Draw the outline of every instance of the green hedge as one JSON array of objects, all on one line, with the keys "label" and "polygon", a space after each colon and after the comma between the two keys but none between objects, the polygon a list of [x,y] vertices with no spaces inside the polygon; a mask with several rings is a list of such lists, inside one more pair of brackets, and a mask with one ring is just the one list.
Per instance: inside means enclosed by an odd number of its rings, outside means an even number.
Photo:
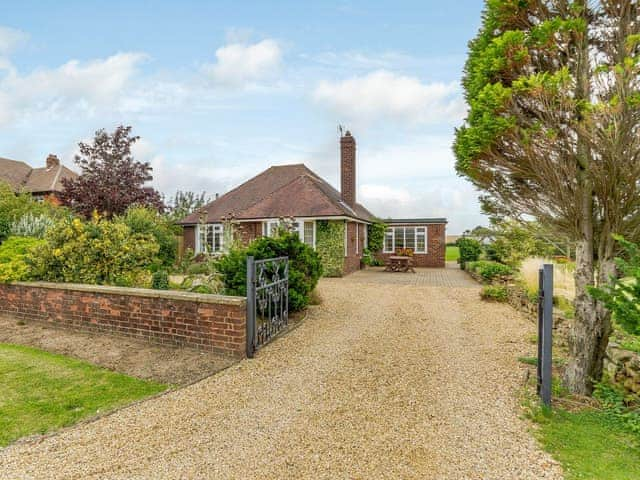
[{"label": "green hedge", "polygon": [[332,220],[330,221],[317,221],[316,226],[316,249],[321,259],[324,275],[328,277],[340,277],[343,275],[344,261],[344,231],[345,225],[344,221]]},{"label": "green hedge", "polygon": [[481,243],[474,239],[467,237],[462,237],[457,240],[456,244],[459,248],[459,261],[461,269],[465,269],[468,262],[473,262],[478,260],[480,256],[482,250]]}]

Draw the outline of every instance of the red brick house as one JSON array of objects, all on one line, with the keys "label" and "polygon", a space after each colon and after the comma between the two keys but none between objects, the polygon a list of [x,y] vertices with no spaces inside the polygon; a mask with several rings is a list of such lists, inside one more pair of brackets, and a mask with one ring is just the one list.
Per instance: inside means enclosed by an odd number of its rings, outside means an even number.
[{"label": "red brick house", "polygon": [[39,200],[47,200],[57,202],[56,195],[63,190],[62,180],[66,178],[74,179],[78,176],[75,172],[62,165],[57,156],[51,154],[47,157],[45,167],[33,168],[21,161],[0,158],[0,181],[5,181],[13,188],[16,193],[21,192],[26,192],[31,194]]},{"label": "red brick house", "polygon": [[[337,190],[322,178],[302,164],[273,166],[206,205],[201,211],[188,216],[180,222],[184,229],[184,247],[199,253],[224,251],[225,246],[224,219],[232,217],[244,242],[248,242],[260,236],[272,234],[277,228],[282,218],[293,218],[293,230],[298,233],[301,240],[317,250],[322,257],[326,272],[332,275],[348,274],[360,268],[363,251],[367,246],[367,226],[377,219],[367,209],[356,201],[356,141],[349,131],[340,140],[341,191]],[[408,221],[397,224],[397,228],[403,228],[401,243],[399,230],[392,236],[390,244],[415,249],[415,262],[417,266],[445,267],[444,236],[446,219],[432,219],[423,223]],[[395,220],[387,221],[391,229],[396,227]]]}]

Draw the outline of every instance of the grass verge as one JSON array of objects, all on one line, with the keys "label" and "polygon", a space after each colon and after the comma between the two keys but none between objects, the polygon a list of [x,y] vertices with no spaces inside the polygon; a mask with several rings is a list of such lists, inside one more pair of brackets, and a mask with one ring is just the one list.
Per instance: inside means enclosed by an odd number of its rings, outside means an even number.
[{"label": "grass verge", "polygon": [[167,385],[141,380],[94,366],[86,362],[28,347],[8,344],[0,344],[0,447],[5,446],[21,437],[33,434],[44,433],[69,425],[81,420],[165,390]]},{"label": "grass verge", "polygon": [[458,260],[460,255],[459,251],[459,247],[455,246],[447,246],[446,249],[446,261],[456,261]]},{"label": "grass verge", "polygon": [[609,480],[630,480],[640,478],[640,437],[627,429],[624,424],[604,412],[592,410],[576,412],[570,412],[560,409],[539,409],[533,418],[540,426],[538,436],[544,448],[554,456],[564,467],[566,480],[588,479]]}]

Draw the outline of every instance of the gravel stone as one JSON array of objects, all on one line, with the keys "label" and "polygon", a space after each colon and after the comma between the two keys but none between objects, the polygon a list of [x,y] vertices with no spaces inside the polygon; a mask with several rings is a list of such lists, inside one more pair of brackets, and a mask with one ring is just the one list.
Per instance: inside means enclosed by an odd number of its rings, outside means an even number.
[{"label": "gravel stone", "polygon": [[[323,279],[318,289],[323,305],[311,308],[307,319],[300,327],[261,350],[254,359],[243,361],[212,377],[182,389],[121,410],[109,416],[65,430],[48,438],[25,440],[0,451],[0,478],[74,479],[203,478],[221,479],[268,478],[353,479],[561,479],[561,469],[537,444],[529,432],[529,425],[519,417],[518,396],[523,371],[516,357],[532,354],[535,347],[526,341],[536,327],[507,305],[480,302],[477,284],[460,282],[462,272],[446,269],[443,278],[453,287],[417,280],[409,274],[382,274],[376,271],[359,272],[343,279]],[[405,285],[399,277],[411,279]]]}]

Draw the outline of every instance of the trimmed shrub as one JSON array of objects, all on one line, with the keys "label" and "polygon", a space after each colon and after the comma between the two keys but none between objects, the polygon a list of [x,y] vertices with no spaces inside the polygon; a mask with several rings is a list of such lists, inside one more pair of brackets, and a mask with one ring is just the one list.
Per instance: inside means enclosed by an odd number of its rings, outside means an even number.
[{"label": "trimmed shrub", "polygon": [[506,286],[487,285],[482,288],[482,290],[480,294],[482,299],[484,300],[500,302],[506,302],[508,299],[508,294]]},{"label": "trimmed shrub", "polygon": [[309,304],[311,293],[315,288],[322,273],[322,264],[319,254],[300,240],[297,234],[285,233],[278,237],[262,237],[254,241],[247,248],[241,247],[233,248],[226,254],[217,259],[216,268],[221,275],[225,286],[225,293],[231,295],[246,296],[246,262],[247,256],[252,256],[257,260],[285,256],[289,256],[289,307],[291,311],[301,310]]},{"label": "trimmed shrub", "polygon": [[27,260],[33,267],[34,278],[48,281],[129,286],[139,285],[158,254],[159,247],[153,235],[133,234],[127,225],[121,222],[111,222],[95,216],[90,222],[83,222],[78,218],[61,221],[48,231],[42,244],[33,249]]},{"label": "trimmed shrub", "polygon": [[154,272],[152,276],[151,283],[151,288],[158,290],[169,290],[169,276],[167,270],[159,270]]},{"label": "trimmed shrub", "polygon": [[5,282],[29,280],[31,277],[31,269],[26,259],[32,249],[43,243],[42,240],[29,237],[10,237],[0,245],[0,282]]},{"label": "trimmed shrub", "polygon": [[461,269],[465,269],[467,262],[471,262],[476,261],[479,259],[482,249],[480,242],[474,239],[467,237],[461,237],[456,241],[456,245],[459,247],[460,256],[458,261],[461,267]]}]

